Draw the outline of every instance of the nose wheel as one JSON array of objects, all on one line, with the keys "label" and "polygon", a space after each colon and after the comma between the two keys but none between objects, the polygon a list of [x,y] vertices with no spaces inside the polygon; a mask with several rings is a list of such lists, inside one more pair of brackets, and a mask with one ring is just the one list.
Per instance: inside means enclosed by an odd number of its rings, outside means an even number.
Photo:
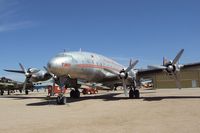
[{"label": "nose wheel", "polygon": [[129,92],[129,98],[131,99],[136,98],[134,99],[139,99],[140,98],[140,94],[139,90],[134,89],[133,91],[132,87]]},{"label": "nose wheel", "polygon": [[56,100],[57,104],[60,105],[64,105],[66,102],[66,97],[61,94],[61,95],[58,96]]}]

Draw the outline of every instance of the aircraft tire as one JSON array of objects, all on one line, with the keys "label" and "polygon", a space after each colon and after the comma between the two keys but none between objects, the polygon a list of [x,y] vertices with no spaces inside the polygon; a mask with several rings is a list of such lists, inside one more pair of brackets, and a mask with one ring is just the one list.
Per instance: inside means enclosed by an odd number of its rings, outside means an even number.
[{"label": "aircraft tire", "polygon": [[134,93],[136,99],[139,99],[140,98],[140,94],[139,90],[135,90]]},{"label": "aircraft tire", "polygon": [[75,98],[80,98],[80,92],[77,88],[77,90],[75,90]]},{"label": "aircraft tire", "polygon": [[132,99],[134,98],[134,91],[131,89],[129,92],[129,98]]},{"label": "aircraft tire", "polygon": [[66,102],[66,97],[64,96],[58,96],[56,100],[57,104],[60,105],[64,105]]},{"label": "aircraft tire", "polygon": [[29,91],[28,93],[28,90],[25,90],[25,94],[28,95]]},{"label": "aircraft tire", "polygon": [[73,98],[80,98],[80,91],[78,90],[72,90],[70,93],[70,97]]},{"label": "aircraft tire", "polygon": [[3,89],[2,91],[1,89],[1,95],[5,94],[4,93]]},{"label": "aircraft tire", "polygon": [[71,98],[75,98],[75,91],[73,90],[71,90],[70,95]]}]

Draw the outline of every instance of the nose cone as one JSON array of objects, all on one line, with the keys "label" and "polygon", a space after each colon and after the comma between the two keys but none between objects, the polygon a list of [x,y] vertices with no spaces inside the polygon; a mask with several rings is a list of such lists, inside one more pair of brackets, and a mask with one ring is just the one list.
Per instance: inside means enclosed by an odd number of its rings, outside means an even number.
[{"label": "nose cone", "polygon": [[68,68],[66,67],[67,65],[70,66],[72,62],[72,59],[67,57],[56,57],[52,58],[48,63],[47,66],[49,71],[54,74],[58,76],[60,75],[64,75],[66,72],[67,70],[68,72]]}]

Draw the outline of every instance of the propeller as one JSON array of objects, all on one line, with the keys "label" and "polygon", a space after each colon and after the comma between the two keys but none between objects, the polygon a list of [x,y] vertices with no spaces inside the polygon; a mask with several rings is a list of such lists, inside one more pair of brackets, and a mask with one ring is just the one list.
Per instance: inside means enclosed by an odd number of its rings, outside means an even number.
[{"label": "propeller", "polygon": [[122,81],[124,92],[125,96],[128,96],[127,85],[126,84],[126,80],[128,77],[128,72],[132,70],[136,65],[139,61],[137,60],[133,62],[132,61],[131,59],[130,62],[130,63],[128,68],[126,69],[122,69],[120,72],[119,76]]},{"label": "propeller", "polygon": [[178,63],[184,51],[184,49],[181,49],[174,59],[173,61],[169,61],[165,58],[163,58],[163,65],[154,65],[148,66],[148,68],[153,69],[160,69],[164,70],[171,75],[173,75],[174,78],[176,82],[177,87],[180,89],[181,89],[180,74],[180,69],[184,66]]},{"label": "propeller", "polygon": [[[19,65],[21,69],[22,70],[12,70],[4,69],[5,71],[10,72],[18,73],[26,75],[25,76],[25,80],[23,86],[23,88],[21,89],[25,90],[26,88],[27,83],[31,81],[29,80],[32,78],[31,82],[32,81],[36,81],[34,79],[36,79],[38,75],[35,74],[37,73],[41,70],[36,68],[32,68],[26,69],[20,62]],[[40,74],[39,76],[41,76]]]},{"label": "propeller", "polygon": [[26,86],[33,74],[38,72],[41,71],[35,68],[29,68],[27,71],[26,69],[20,62],[19,65],[22,71],[25,75],[26,78],[25,79],[23,86],[23,90],[27,89],[26,88]]}]

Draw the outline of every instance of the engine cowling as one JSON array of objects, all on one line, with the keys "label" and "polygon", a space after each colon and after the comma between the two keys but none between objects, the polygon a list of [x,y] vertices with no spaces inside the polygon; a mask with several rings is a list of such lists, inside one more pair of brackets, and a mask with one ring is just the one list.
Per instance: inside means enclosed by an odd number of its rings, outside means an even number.
[{"label": "engine cowling", "polygon": [[169,73],[175,72],[176,70],[176,66],[172,64],[168,64],[170,65],[167,65],[166,71]]}]

